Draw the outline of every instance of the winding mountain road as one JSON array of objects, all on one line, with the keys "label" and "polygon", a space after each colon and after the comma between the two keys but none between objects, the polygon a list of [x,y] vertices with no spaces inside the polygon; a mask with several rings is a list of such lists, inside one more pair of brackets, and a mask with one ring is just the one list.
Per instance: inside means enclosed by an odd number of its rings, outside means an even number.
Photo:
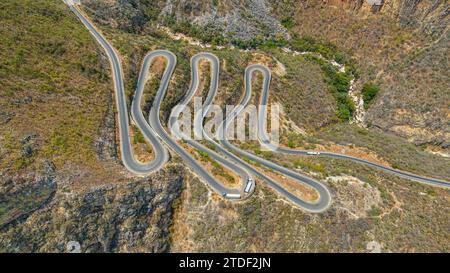
[{"label": "winding mountain road", "polygon": [[[217,134],[220,144],[215,141],[213,136],[210,136],[201,125],[211,106],[218,89],[219,81],[219,62],[218,58],[210,53],[201,53],[194,56],[191,62],[191,86],[187,96],[181,105],[185,105],[194,95],[198,85],[198,65],[198,58],[205,58],[212,62],[211,69],[211,81],[209,92],[202,106],[203,112],[194,116],[194,123],[199,124],[193,128],[201,131],[196,133],[212,144],[221,156],[212,151],[211,155],[220,162],[228,162],[234,166],[236,170],[245,170],[245,173],[259,177],[280,194],[298,206],[307,211],[315,213],[323,212],[331,205],[331,196],[327,188],[317,181],[313,179],[295,172],[269,161],[253,155],[230,144],[226,138],[227,127],[234,119],[245,107],[251,96],[251,90],[245,93],[244,98],[240,105],[236,106],[217,129]],[[294,194],[282,187],[281,185],[258,169],[248,163],[229,151],[240,154],[252,160],[276,171],[283,175],[290,177],[295,182],[304,184],[314,189],[318,194],[318,199],[313,202],[303,200]],[[175,108],[172,114],[171,128],[177,129],[176,122],[178,116],[184,108]],[[183,137],[179,131],[174,133],[189,143],[196,143],[188,137]],[[202,149],[200,146],[196,148]],[[246,69],[253,69],[250,67]]]},{"label": "winding mountain road", "polygon": [[[136,125],[141,131],[145,138],[152,146],[155,156],[153,160],[147,164],[143,164],[137,161],[134,156],[130,141],[129,122],[123,79],[123,74],[119,57],[115,50],[103,36],[83,14],[78,9],[73,3],[65,1],[68,6],[77,16],[98,42],[104,49],[110,61],[113,75],[116,101],[118,112],[118,124],[119,128],[121,157],[125,167],[131,172],[138,175],[145,175],[158,170],[168,161],[169,155],[166,148],[162,145],[162,141],[182,158],[185,163],[198,175],[205,181],[219,194],[232,199],[239,199],[241,196],[240,189],[229,189],[225,187],[220,183],[210,174],[187,152],[169,135],[161,123],[159,116],[160,106],[167,90],[171,77],[176,65],[176,56],[169,51],[163,50],[154,51],[145,56],[138,80],[135,94],[132,102],[131,111],[131,115]],[[150,66],[156,57],[164,57],[167,61],[167,65],[162,77],[160,86],[154,100],[149,115],[148,123],[145,119],[140,106],[145,85],[147,81]],[[221,157],[215,157],[213,158],[225,164],[227,168],[231,168],[247,181],[249,175],[237,166],[224,161]],[[204,146],[198,146],[199,149],[207,152],[211,155],[216,155]]]},{"label": "winding mountain road", "polygon": [[[123,81],[123,74],[119,57],[115,50],[93,25],[78,9],[71,1],[65,0],[69,7],[73,11],[104,49],[111,63],[118,114],[118,124],[119,128],[121,157],[125,167],[130,171],[138,175],[144,175],[160,169],[169,159],[169,154],[166,147],[178,154],[191,170],[203,179],[217,193],[228,199],[242,199],[249,195],[242,192],[247,181],[254,176],[259,177],[280,194],[304,210],[317,213],[325,210],[331,205],[331,196],[327,188],[319,182],[309,177],[257,156],[230,143],[225,136],[234,118],[240,114],[251,99],[251,85],[253,72],[260,71],[264,77],[258,120],[258,137],[262,145],[272,150],[290,154],[311,155],[311,151],[296,150],[279,147],[271,143],[266,131],[266,124],[267,104],[271,74],[267,67],[260,65],[250,65],[245,72],[245,94],[241,101],[220,125],[215,136],[210,136],[204,129],[202,123],[208,113],[217,92],[219,79],[219,59],[211,53],[199,53],[191,58],[191,85],[185,97],[172,111],[169,123],[172,135],[167,132],[160,119],[160,107],[168,88],[176,63],[176,56],[168,50],[155,50],[145,56],[139,76],[136,91],[131,106],[131,114],[132,120],[152,147],[155,155],[153,160],[147,163],[141,163],[135,159],[130,141],[129,120]],[[201,59],[209,61],[211,69],[210,89],[203,105],[203,112],[194,117],[194,123],[201,124],[196,134],[200,134],[215,147],[215,151],[184,135],[178,129],[178,117],[187,106],[199,88],[198,64]],[[212,158],[239,176],[241,180],[241,188],[227,188],[219,182],[178,143],[176,139],[182,139],[192,147],[209,154]],[[296,182],[304,184],[317,191],[319,198],[313,202],[308,202],[297,197],[259,169],[251,165],[240,157],[244,157],[288,177]],[[147,122],[141,108],[141,103],[151,64],[158,57],[166,58],[166,67],[148,117]],[[387,167],[361,159],[340,154],[325,152],[314,152],[314,155],[346,159],[368,165],[412,180],[437,186],[450,187],[447,181],[423,177]]]}]

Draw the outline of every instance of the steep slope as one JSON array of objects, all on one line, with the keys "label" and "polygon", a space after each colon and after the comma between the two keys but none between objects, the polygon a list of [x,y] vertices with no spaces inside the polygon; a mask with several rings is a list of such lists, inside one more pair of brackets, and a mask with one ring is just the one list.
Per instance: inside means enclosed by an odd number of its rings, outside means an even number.
[{"label": "steep slope", "polygon": [[95,11],[98,19],[113,26],[126,31],[140,32],[151,31],[149,28],[151,22],[157,21],[160,24],[171,25],[179,24],[179,27],[187,27],[191,25],[201,26],[201,30],[210,34],[214,33],[218,35],[233,39],[251,40],[258,36],[265,37],[289,37],[287,30],[282,26],[280,22],[270,15],[270,10],[265,1],[261,0],[238,1],[234,0],[210,1],[170,0],[144,1],[131,0],[129,1],[104,1],[82,0],[83,4]]},{"label": "steep slope", "polygon": [[[3,227],[0,236],[0,252],[66,252],[71,251],[70,246],[74,242],[80,246],[80,252],[165,252],[170,249],[169,238],[169,229],[172,223],[172,206],[180,195],[182,183],[180,169],[172,168],[165,172],[161,172],[149,178],[118,185],[114,184],[105,186],[90,188],[75,192],[58,191],[50,202],[41,207],[36,213],[32,213],[25,218]],[[21,196],[10,196],[15,199]]]},{"label": "steep slope", "polygon": [[[113,98],[108,63],[89,34],[62,3],[47,0],[19,2],[8,0],[1,3],[1,54],[0,78],[5,85],[0,94],[0,165],[0,251],[68,251],[69,242],[77,241],[85,252],[166,251],[274,251],[293,252],[344,251],[367,252],[367,243],[375,241],[381,245],[382,251],[441,252],[448,249],[449,191],[415,183],[347,161],[318,158],[264,154],[273,160],[324,182],[331,190],[335,202],[325,214],[313,215],[293,207],[258,180],[256,193],[248,200],[234,203],[223,200],[178,164],[171,164],[165,169],[146,178],[131,177],[120,165],[117,156]],[[392,166],[426,175],[448,178],[449,160],[426,152],[398,137],[388,136],[377,128],[399,134],[417,143],[432,143],[446,146],[446,120],[442,116],[443,101],[448,101],[445,86],[445,68],[448,43],[439,15],[444,1],[395,1],[391,11],[385,6],[373,10],[361,1],[162,1],[138,0],[102,1],[85,0],[86,10],[120,53],[124,66],[127,93],[131,97],[143,56],[150,50],[166,47],[178,56],[178,63],[168,96],[162,106],[162,118],[166,119],[168,112],[186,91],[189,84],[189,57],[205,49],[182,40],[176,41],[156,24],[164,24],[176,31],[185,30],[203,40],[228,43],[227,39],[250,39],[242,47],[252,45],[252,40],[287,38],[289,33],[316,38],[300,41],[348,64],[354,63],[358,70],[357,89],[367,82],[374,82],[382,89],[369,105],[366,121],[368,130],[336,120],[336,101],[327,89],[330,82],[317,59],[287,53],[277,47],[283,44],[258,45],[259,49],[247,52],[236,48],[210,49],[221,59],[221,84],[218,100],[221,104],[235,104],[241,96],[243,70],[248,64],[263,62],[274,72],[272,86],[274,101],[282,103],[287,115],[310,134],[294,134],[295,145],[310,149],[321,147],[341,152],[352,151],[364,156],[373,153]],[[220,22],[237,18],[234,27],[243,26],[235,33],[232,27],[221,40],[212,40],[218,33],[207,22],[212,18]],[[405,126],[434,129],[423,135]],[[421,13],[428,2],[437,8],[427,13]],[[397,86],[399,74],[407,86]],[[420,98],[425,83],[431,88]],[[425,77],[408,73],[411,67]],[[241,8],[248,13],[235,15],[234,11]],[[265,34],[265,27],[276,31]],[[427,105],[416,99],[427,98]],[[271,22],[285,28],[271,27]],[[218,17],[211,17],[215,9]],[[430,14],[423,20],[421,14]]]},{"label": "steep slope", "polygon": [[[206,1],[163,0],[159,1],[100,1],[82,0],[99,22],[128,31],[136,33],[153,35],[157,25],[166,25],[176,32],[181,32],[213,44],[225,44],[230,43],[243,48],[252,48],[261,44],[263,40],[274,40],[275,44],[283,44],[292,37],[312,37],[325,45],[330,42],[335,45],[340,52],[338,58],[356,67],[355,94],[360,97],[363,86],[368,83],[381,87],[379,93],[365,107],[370,109],[366,115],[360,114],[363,123],[403,137],[417,144],[429,144],[447,148],[449,139],[449,127],[446,121],[449,114],[447,102],[450,98],[446,81],[448,66],[448,40],[449,6],[446,0],[425,0],[347,1],[327,0],[299,1],[289,0],[285,1],[257,0],[236,1],[230,0]],[[298,118],[299,109],[288,115],[296,122],[304,122],[306,118]],[[323,125],[331,124],[328,120],[319,124]]]},{"label": "steep slope", "polygon": [[108,61],[99,46],[62,1],[43,0],[35,1],[27,0],[21,1],[7,0],[0,3],[0,128],[0,252],[64,252],[69,241],[78,241],[83,252],[134,251],[152,251],[159,252],[169,250],[168,233],[172,218],[172,205],[181,193],[183,173],[183,167],[172,166],[147,178],[132,178],[119,163],[116,144],[114,100]]},{"label": "steep slope", "polygon": [[295,1],[270,1],[278,18],[291,17],[295,21],[292,32],[332,42],[347,53],[357,65],[359,78],[355,85],[359,91],[365,82],[373,82],[380,85],[381,89],[366,116],[365,123],[399,135],[417,144],[432,144],[447,148],[449,139],[448,104],[450,97],[448,90],[449,45],[448,47],[449,6],[448,1],[395,0],[387,1],[375,11],[370,8],[365,1],[360,1],[303,1],[299,4]]}]

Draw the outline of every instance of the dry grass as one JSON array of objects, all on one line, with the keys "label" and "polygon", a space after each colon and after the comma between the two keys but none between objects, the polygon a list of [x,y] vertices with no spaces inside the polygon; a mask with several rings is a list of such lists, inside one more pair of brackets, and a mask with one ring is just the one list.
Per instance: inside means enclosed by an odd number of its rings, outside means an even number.
[{"label": "dry grass", "polygon": [[[111,170],[100,162],[94,145],[99,136],[99,132],[108,104],[107,98],[112,91],[112,83],[109,77],[109,63],[90,34],[69,10],[63,2],[43,1],[9,1],[2,1],[0,16],[2,23],[0,29],[1,38],[0,45],[0,76],[2,83],[0,95],[0,106],[2,115],[12,114],[13,118],[8,122],[2,119],[0,123],[2,154],[0,158],[0,168],[20,173],[39,168],[43,159],[49,159],[55,163],[57,169],[67,173],[80,173],[75,183],[86,184],[112,178]],[[20,141],[29,134],[34,136],[32,141],[33,155],[26,159],[22,154],[24,144]]]}]

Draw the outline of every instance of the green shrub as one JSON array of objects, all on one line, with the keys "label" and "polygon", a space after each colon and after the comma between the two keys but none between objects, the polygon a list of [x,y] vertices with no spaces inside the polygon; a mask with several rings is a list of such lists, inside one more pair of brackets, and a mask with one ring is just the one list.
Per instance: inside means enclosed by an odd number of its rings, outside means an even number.
[{"label": "green shrub", "polygon": [[356,109],[354,103],[347,93],[350,87],[350,82],[352,78],[350,72],[340,72],[332,65],[328,63],[321,61],[321,68],[325,75],[325,80],[328,85],[329,90],[332,94],[336,100],[338,109],[337,114],[338,118],[345,121],[349,120],[352,116]]},{"label": "green shrub", "polygon": [[343,55],[337,51],[337,47],[330,43],[324,43],[317,40],[311,37],[307,36],[305,37],[293,37],[291,44],[293,49],[297,51],[302,51],[315,52],[320,54],[327,59],[335,59],[335,56],[338,55],[339,59],[343,59]]},{"label": "green shrub", "polygon": [[198,154],[203,158],[209,160],[209,158],[210,158],[208,153],[200,150],[197,150]]},{"label": "green shrub", "polygon": [[290,148],[295,148],[301,146],[303,142],[304,138],[303,136],[297,133],[289,133],[287,136],[287,146]]},{"label": "green shrub", "polygon": [[139,130],[135,127],[133,140],[135,144],[140,143],[145,143],[145,139],[144,136],[140,130]]},{"label": "green shrub", "polygon": [[364,84],[362,90],[362,94],[364,102],[364,106],[367,108],[371,102],[380,90],[379,86],[373,83],[372,83],[369,82]]},{"label": "green shrub", "polygon": [[286,17],[281,20],[281,23],[285,28],[290,29],[295,25],[295,24],[294,20],[290,17]]},{"label": "green shrub", "polygon": [[319,163],[316,163],[318,164],[305,160],[296,160],[293,164],[295,168],[298,168],[306,170],[315,172],[320,173],[324,175],[327,175],[327,172],[324,166]]},{"label": "green shrub", "polygon": [[368,216],[373,217],[377,217],[381,215],[383,211],[378,207],[376,206],[372,206],[371,210],[368,212]]}]

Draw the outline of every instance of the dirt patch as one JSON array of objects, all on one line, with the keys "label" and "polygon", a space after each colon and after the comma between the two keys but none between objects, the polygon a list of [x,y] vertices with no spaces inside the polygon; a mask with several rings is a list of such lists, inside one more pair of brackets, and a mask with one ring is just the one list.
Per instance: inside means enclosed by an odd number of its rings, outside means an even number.
[{"label": "dirt patch", "polygon": [[346,175],[339,176],[331,176],[326,179],[330,182],[330,186],[336,190],[336,194],[333,195],[334,199],[334,206],[338,209],[346,211],[351,217],[356,219],[358,218],[367,217],[368,215],[375,207],[378,208],[382,202],[381,194],[378,189],[373,187],[369,184],[354,177]]},{"label": "dirt patch", "polygon": [[211,158],[208,154],[197,150],[185,143],[182,143],[181,146],[188,152],[204,167],[206,171],[212,175],[221,183],[225,186],[231,188],[238,188],[240,185],[240,177],[236,174],[230,170],[224,167],[219,163]]},{"label": "dirt patch", "polygon": [[298,182],[288,177],[283,176],[269,170],[261,168],[256,168],[260,171],[275,181],[282,186],[287,190],[301,199],[306,201],[313,202],[318,200],[319,196],[317,192],[312,188],[304,184]]},{"label": "dirt patch", "polygon": [[390,166],[390,164],[378,155],[375,153],[367,149],[362,147],[352,146],[346,146],[334,144],[332,144],[325,146],[325,147],[321,145],[317,145],[317,149],[320,150],[330,151],[356,157],[370,161],[379,164],[386,166]]},{"label": "dirt patch", "polygon": [[154,155],[152,147],[145,139],[144,137],[137,127],[133,125],[134,126],[130,126],[130,136],[132,145],[133,152],[135,159],[142,163],[146,163],[149,162],[154,159]]}]

